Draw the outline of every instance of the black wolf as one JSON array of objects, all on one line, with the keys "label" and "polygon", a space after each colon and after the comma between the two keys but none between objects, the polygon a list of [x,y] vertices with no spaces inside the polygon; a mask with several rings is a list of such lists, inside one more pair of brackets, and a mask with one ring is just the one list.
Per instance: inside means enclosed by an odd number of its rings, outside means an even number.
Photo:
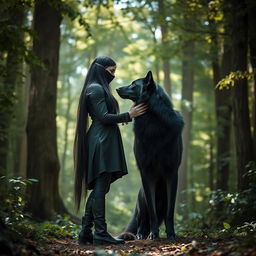
[{"label": "black wolf", "polygon": [[159,237],[159,227],[164,220],[165,223],[167,238],[171,239],[175,239],[174,222],[174,211],[177,187],[178,175],[178,169],[181,162],[182,152],[182,141],[181,134],[184,124],[182,116],[178,112],[174,110],[171,102],[161,86],[155,84],[151,71],[149,71],[145,78],[135,80],[130,85],[118,88],[117,91],[121,98],[133,100],[137,104],[144,102],[148,107],[147,113],[135,118],[134,125],[135,140],[134,145],[134,151],[137,164],[141,174],[142,186],[139,192],[136,206],[133,217],[124,231],[132,233],[139,239],[147,239],[145,238],[155,239]]}]

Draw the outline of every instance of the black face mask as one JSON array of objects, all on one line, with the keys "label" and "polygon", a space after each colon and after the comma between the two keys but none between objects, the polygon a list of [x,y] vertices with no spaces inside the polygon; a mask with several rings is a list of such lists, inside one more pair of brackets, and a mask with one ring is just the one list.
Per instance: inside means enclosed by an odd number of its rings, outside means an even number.
[{"label": "black face mask", "polygon": [[115,77],[115,76],[111,74],[108,70],[105,69],[105,76],[108,83],[109,84]]},{"label": "black face mask", "polygon": [[105,77],[105,78],[108,84],[116,77],[113,75],[107,70],[106,69],[104,66],[96,62],[95,64],[99,66],[104,69],[105,73],[104,71]]}]

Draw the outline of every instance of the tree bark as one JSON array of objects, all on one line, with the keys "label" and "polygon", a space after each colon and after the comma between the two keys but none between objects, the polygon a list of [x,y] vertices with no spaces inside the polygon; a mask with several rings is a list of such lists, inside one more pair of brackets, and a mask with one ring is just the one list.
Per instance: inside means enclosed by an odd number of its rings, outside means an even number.
[{"label": "tree bark", "polygon": [[194,58],[194,40],[184,40],[183,50],[182,71],[182,101],[181,110],[185,123],[182,136],[183,136],[183,153],[181,165],[179,171],[178,201],[181,203],[187,202],[188,197],[186,192],[181,192],[188,188],[188,169],[190,146],[191,139],[192,121],[192,114],[193,98],[194,76],[193,62]]},{"label": "tree bark", "polygon": [[[30,66],[26,62],[21,62],[17,68],[18,72],[23,75],[23,78],[20,74],[16,82],[16,86],[15,91],[17,99],[14,110],[15,114],[15,118],[12,123],[12,125],[16,132],[10,140],[12,140],[12,148],[13,146],[12,152],[14,152],[13,161],[13,176],[21,176],[26,177],[26,158],[25,160],[27,150],[26,143],[26,129],[28,106],[28,101],[30,74],[29,70]],[[20,20],[22,20],[21,25],[27,22],[27,10],[21,14]],[[20,35],[20,40],[24,41],[24,32],[22,31]]]},{"label": "tree bark", "polygon": [[[231,102],[230,91],[214,89],[215,97],[215,108],[217,127],[216,126],[217,148],[217,176],[216,189],[220,189],[226,191],[228,190],[229,173],[230,155],[230,139],[231,117]],[[217,33],[216,24],[212,21],[210,21],[211,31],[210,31],[212,42],[211,48],[212,60],[213,80],[214,84],[214,88],[220,80],[230,73],[231,69],[231,59],[230,38],[228,37],[228,33],[230,28],[227,21],[225,21],[225,29],[226,35],[224,39],[224,49],[221,66],[221,68],[219,64],[219,41],[217,37]],[[226,8],[222,11],[226,14]]]},{"label": "tree bark", "polygon": [[[158,55],[156,51],[155,52],[155,59],[154,63],[155,73],[156,74],[155,79],[158,85],[159,83],[160,85],[160,77],[159,72],[160,74],[160,68]],[[157,48],[157,41],[155,29],[152,33],[153,35],[153,39],[154,47]]]},{"label": "tree bark", "polygon": [[[1,110],[0,115],[0,176],[5,176],[9,174],[8,170],[8,165],[7,161],[8,157],[10,136],[10,129],[11,125],[14,115],[14,108],[16,99],[15,96],[15,89],[17,80],[20,76],[19,72],[20,70],[19,68],[22,62],[23,58],[20,51],[20,48],[23,43],[23,33],[22,26],[24,22],[24,15],[25,11],[23,6],[19,5],[14,5],[9,11],[7,15],[9,20],[8,21],[9,26],[17,27],[17,33],[13,35],[15,41],[12,45],[8,45],[6,62],[6,71],[3,83],[2,91],[0,91]],[[6,185],[1,182],[0,190],[0,194],[4,193]],[[15,20],[13,18],[15,14]]]},{"label": "tree bark", "polygon": [[[250,60],[253,70],[254,73],[256,73],[256,35],[255,31],[256,17],[255,12],[256,14],[256,1],[254,0],[247,0],[248,12],[248,16],[249,36],[249,42],[250,56]],[[252,112],[253,120],[252,118],[253,126],[253,137],[254,157],[254,161],[256,161],[256,75],[254,75],[254,86],[253,105],[253,114]]]},{"label": "tree bark", "polygon": [[158,4],[160,21],[160,26],[162,38],[162,61],[163,65],[164,81],[164,86],[165,90],[171,99],[172,94],[171,85],[170,72],[171,74],[170,67],[170,60],[168,52],[167,54],[168,42],[168,25],[166,21],[166,16],[165,5],[164,0],[158,0]]},{"label": "tree bark", "polygon": [[26,63],[24,69],[25,78],[23,82],[21,90],[22,90],[22,96],[18,106],[19,107],[23,117],[20,123],[20,124],[22,128],[22,134],[19,135],[16,142],[17,152],[17,157],[15,165],[15,170],[17,175],[22,175],[20,176],[26,177],[27,173],[26,171],[27,169],[27,138],[26,127],[28,115],[28,111],[29,91],[31,81],[30,66]]},{"label": "tree bark", "polygon": [[[234,118],[234,130],[235,134],[236,154],[237,163],[238,185],[238,190],[245,190],[248,186],[248,180],[243,176],[247,171],[247,166],[249,162],[253,160],[253,155],[252,151],[253,149],[251,133],[250,128],[250,122],[248,102],[248,84],[246,79],[241,79],[236,81],[232,89]],[[247,8],[246,4],[244,0],[234,0],[231,6],[230,12],[232,19],[231,23],[232,25],[231,35],[232,43],[232,71],[247,71],[247,62],[248,40],[248,31]]]},{"label": "tree bark", "polygon": [[35,218],[44,219],[54,219],[57,213],[67,213],[59,194],[58,179],[60,166],[57,151],[56,124],[56,99],[59,55],[60,41],[60,30],[61,16],[59,12],[51,5],[49,1],[43,1],[37,0],[35,4],[34,17],[33,21],[35,36],[33,40],[33,50],[36,55],[42,62],[45,67],[35,66],[32,71],[31,76],[30,98],[29,107],[27,128],[28,144],[28,158],[27,177],[38,179],[38,183],[31,186],[27,189],[28,199],[27,209]]},{"label": "tree bark", "polygon": [[65,120],[64,137],[64,148],[62,157],[61,166],[62,175],[63,179],[62,179],[65,185],[65,170],[66,158],[68,146],[68,132],[70,121],[70,110],[72,105],[71,92],[71,84],[69,80],[69,78],[67,78],[67,106],[65,114]]},{"label": "tree bark", "polygon": [[[214,137],[212,133],[213,132],[209,132],[209,138],[210,136],[209,143],[209,157],[210,155],[209,164],[209,176],[208,183],[211,190],[212,192],[214,189],[214,170],[215,166],[214,161]],[[211,117],[209,114],[209,121]]]},{"label": "tree bark", "polygon": [[[217,123],[217,181],[216,188],[227,191],[229,189],[228,186],[230,166],[230,159],[231,155],[230,150],[231,126],[231,117],[232,111],[231,102],[230,91],[225,90],[221,91],[219,90],[215,90],[216,113]],[[221,78],[225,77],[226,75],[230,73],[230,62],[231,50],[225,49],[224,45],[224,51],[221,68]],[[215,83],[216,86],[216,80]]]}]

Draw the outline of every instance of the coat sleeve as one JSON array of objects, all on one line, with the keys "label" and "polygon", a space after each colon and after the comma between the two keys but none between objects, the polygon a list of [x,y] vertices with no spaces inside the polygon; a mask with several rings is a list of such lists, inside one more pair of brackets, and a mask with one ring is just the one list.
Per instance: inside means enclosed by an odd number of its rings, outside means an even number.
[{"label": "coat sleeve", "polygon": [[107,106],[106,104],[104,90],[101,85],[95,84],[88,86],[86,94],[89,98],[89,101],[93,108],[94,113],[95,115],[102,123],[107,124],[126,123],[132,121],[128,112],[127,112],[120,114],[112,114],[108,112]]}]

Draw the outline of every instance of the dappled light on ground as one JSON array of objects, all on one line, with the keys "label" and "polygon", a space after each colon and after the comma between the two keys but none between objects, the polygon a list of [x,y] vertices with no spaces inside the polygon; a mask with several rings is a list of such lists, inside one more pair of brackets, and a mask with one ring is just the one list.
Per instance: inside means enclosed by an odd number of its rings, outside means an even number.
[{"label": "dappled light on ground", "polygon": [[[181,255],[204,256],[204,255],[219,256],[223,255],[238,256],[243,255],[256,256],[256,243],[255,245],[256,236],[253,235],[249,237],[236,237],[214,238],[210,238],[206,236],[202,237],[179,237],[176,241],[172,242],[166,239],[160,239],[152,241],[150,240],[144,240],[128,241],[124,244],[120,245],[113,245],[99,246],[95,247],[91,245],[81,246],[78,245],[76,240],[70,239],[51,239],[43,242],[29,241],[34,245],[26,249],[22,249],[23,254],[15,254],[18,255],[76,255],[120,256],[128,255],[132,256],[139,255],[150,255],[154,256],[163,255]],[[37,250],[33,249],[34,246]]]}]

